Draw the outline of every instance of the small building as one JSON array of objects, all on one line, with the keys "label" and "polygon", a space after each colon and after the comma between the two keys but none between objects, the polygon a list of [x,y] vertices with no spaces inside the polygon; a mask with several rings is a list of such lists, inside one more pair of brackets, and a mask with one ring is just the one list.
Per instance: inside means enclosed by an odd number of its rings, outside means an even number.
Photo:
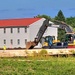
[{"label": "small building", "polygon": [[[45,19],[43,18],[21,18],[19,19],[8,19],[0,20],[0,49],[1,47],[2,49],[5,44],[7,48],[25,48],[26,46],[26,42],[29,41],[33,41],[37,34],[39,30],[39,29],[43,23]],[[55,39],[57,39],[57,28],[48,27],[44,35],[42,36],[52,35],[50,36],[55,36]],[[39,43],[38,46],[35,47],[41,47],[41,46]]]}]

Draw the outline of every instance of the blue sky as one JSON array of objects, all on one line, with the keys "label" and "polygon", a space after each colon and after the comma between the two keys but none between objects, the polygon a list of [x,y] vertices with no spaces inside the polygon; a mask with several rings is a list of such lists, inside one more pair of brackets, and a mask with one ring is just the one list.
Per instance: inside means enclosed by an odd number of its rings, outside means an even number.
[{"label": "blue sky", "polygon": [[65,17],[69,17],[73,16],[74,18],[75,14],[75,0],[0,0],[0,19],[4,19],[15,18],[25,18],[37,16],[38,14],[42,15],[43,14],[53,17],[55,17],[60,9],[61,10],[62,10],[65,16]]}]

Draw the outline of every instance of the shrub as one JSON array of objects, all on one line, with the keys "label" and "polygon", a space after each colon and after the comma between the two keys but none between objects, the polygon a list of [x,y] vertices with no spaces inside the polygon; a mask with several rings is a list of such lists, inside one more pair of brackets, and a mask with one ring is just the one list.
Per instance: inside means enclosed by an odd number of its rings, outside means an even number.
[{"label": "shrub", "polygon": [[39,54],[39,55],[43,56],[42,55],[48,54],[47,50],[44,50],[44,49],[40,51]]},{"label": "shrub", "polygon": [[33,51],[33,56],[38,56],[38,53],[35,51]]}]

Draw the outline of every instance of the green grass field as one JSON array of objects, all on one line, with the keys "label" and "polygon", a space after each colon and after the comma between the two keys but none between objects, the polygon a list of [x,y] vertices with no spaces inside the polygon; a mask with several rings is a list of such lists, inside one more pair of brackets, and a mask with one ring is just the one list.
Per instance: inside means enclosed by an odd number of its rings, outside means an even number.
[{"label": "green grass field", "polygon": [[73,57],[66,57],[68,58],[64,57],[47,57],[41,58],[43,57],[37,58],[33,57],[35,58],[30,57],[32,58],[0,58],[0,75],[75,75],[75,58]]}]

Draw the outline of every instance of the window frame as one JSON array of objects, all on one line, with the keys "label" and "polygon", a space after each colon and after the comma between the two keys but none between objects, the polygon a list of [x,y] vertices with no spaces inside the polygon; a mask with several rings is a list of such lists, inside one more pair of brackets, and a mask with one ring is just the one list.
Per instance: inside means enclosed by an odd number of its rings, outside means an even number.
[{"label": "window frame", "polygon": [[25,45],[27,43],[27,39],[25,39]]},{"label": "window frame", "polygon": [[20,33],[20,28],[17,28],[17,32]]},{"label": "window frame", "polygon": [[6,28],[4,28],[4,33],[6,33]]},{"label": "window frame", "polygon": [[27,33],[27,27],[25,27],[25,33]]},{"label": "window frame", "polygon": [[13,28],[11,28],[11,33],[13,33]]},{"label": "window frame", "polygon": [[17,39],[17,44],[20,45],[20,39]]},{"label": "window frame", "polygon": [[11,45],[13,45],[13,39],[10,40]]},{"label": "window frame", "polygon": [[6,44],[6,39],[4,39],[4,44]]}]

